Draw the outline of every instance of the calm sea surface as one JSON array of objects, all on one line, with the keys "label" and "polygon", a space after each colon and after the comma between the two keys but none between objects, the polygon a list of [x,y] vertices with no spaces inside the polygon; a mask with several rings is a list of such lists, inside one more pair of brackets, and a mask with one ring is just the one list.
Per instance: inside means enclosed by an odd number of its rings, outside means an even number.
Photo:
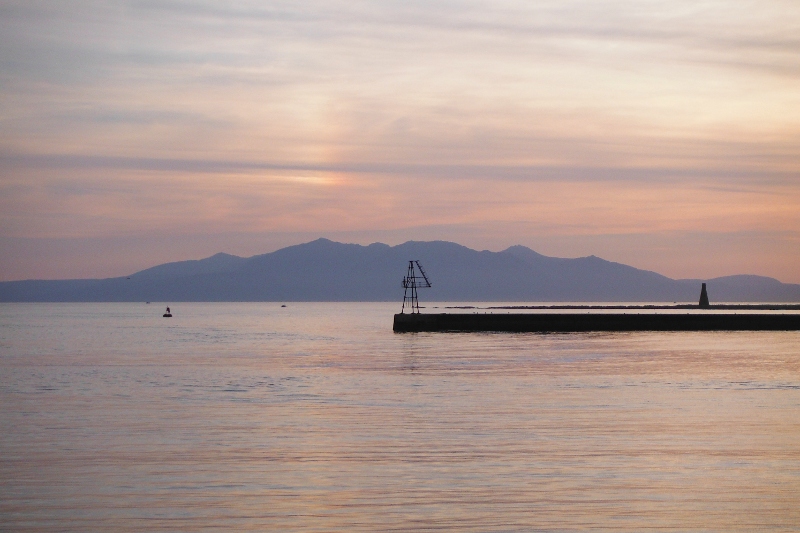
[{"label": "calm sea surface", "polygon": [[173,319],[162,318],[161,304],[0,304],[0,531],[484,531],[800,531],[800,332],[529,334],[393,334],[391,327],[398,303],[187,304],[172,304]]}]

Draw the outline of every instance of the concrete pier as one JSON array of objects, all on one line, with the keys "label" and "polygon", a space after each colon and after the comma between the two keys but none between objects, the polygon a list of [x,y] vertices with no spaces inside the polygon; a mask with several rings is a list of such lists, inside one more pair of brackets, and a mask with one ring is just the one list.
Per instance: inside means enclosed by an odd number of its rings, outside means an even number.
[{"label": "concrete pier", "polygon": [[580,332],[603,331],[729,331],[746,330],[757,331],[770,330],[779,331],[800,330],[800,313],[716,313],[712,312],[694,313],[583,313],[507,313],[487,314],[483,313],[395,314],[393,330],[397,332],[476,331],[517,332]]}]

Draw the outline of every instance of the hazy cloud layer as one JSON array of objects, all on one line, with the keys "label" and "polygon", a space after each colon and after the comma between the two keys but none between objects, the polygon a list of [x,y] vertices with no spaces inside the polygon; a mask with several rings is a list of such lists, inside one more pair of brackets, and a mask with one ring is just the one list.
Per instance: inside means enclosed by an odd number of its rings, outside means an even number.
[{"label": "hazy cloud layer", "polygon": [[[2,278],[121,275],[159,261],[201,257],[220,251],[250,255],[321,235],[363,243],[439,237],[493,250],[520,243],[554,255],[598,255],[684,278],[751,272],[800,283],[800,4],[794,1],[309,2],[0,1],[0,237]],[[48,249],[58,251],[42,270],[41,261]]]}]

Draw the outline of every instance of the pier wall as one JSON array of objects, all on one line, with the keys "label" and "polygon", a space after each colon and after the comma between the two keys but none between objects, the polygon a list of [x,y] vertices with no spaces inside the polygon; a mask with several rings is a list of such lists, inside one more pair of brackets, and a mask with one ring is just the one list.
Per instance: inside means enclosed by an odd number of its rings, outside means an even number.
[{"label": "pier wall", "polygon": [[715,331],[758,330],[800,330],[800,314],[714,313],[663,314],[651,313],[634,314],[612,313],[537,313],[481,314],[455,313],[429,314],[420,313],[416,314],[395,314],[393,328],[395,332],[448,331],[546,332],[632,331]]}]

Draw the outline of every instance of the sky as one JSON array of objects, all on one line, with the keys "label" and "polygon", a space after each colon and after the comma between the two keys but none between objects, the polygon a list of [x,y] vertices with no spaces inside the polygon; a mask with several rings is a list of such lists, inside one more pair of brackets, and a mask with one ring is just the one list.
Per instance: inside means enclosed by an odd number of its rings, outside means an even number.
[{"label": "sky", "polygon": [[119,277],[163,262],[204,258],[220,251],[245,257],[324,237],[341,242],[398,244],[410,240],[445,240],[495,252],[520,243],[548,256],[570,257],[593,255],[678,278],[710,278],[747,272],[800,284],[800,3],[795,0],[722,1],[684,0],[581,0],[349,1],[0,0],[0,279]]}]

